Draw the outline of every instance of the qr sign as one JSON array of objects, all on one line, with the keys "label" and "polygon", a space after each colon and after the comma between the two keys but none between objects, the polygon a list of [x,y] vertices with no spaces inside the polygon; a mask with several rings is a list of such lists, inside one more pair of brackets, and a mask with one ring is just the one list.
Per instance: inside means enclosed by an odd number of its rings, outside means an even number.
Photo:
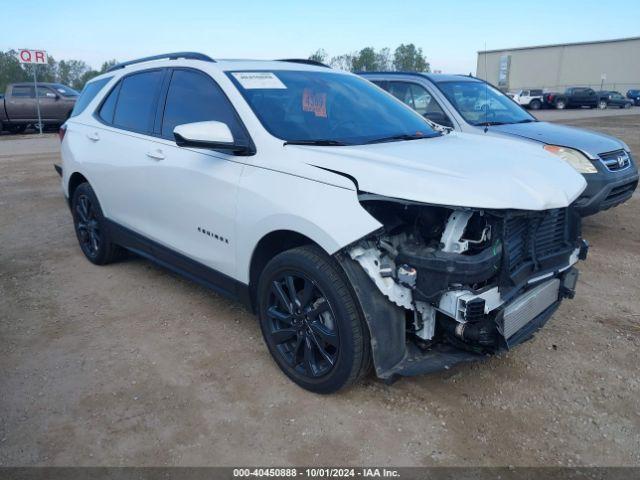
[{"label": "qr sign", "polygon": [[47,56],[46,51],[41,50],[37,50],[21,49],[18,53],[18,58],[20,63],[37,64],[47,64]]}]

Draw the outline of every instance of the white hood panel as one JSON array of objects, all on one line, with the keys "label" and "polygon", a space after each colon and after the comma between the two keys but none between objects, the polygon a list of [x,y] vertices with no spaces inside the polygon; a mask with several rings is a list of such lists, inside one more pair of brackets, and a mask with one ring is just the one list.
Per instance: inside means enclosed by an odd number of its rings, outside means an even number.
[{"label": "white hood panel", "polygon": [[443,137],[360,146],[326,147],[286,146],[287,149],[305,149],[304,163],[346,174],[355,179],[361,192],[432,204],[493,209],[541,210],[566,207],[576,199],[587,185],[585,179],[565,162],[537,146],[507,139],[489,138],[469,134],[451,133]]}]

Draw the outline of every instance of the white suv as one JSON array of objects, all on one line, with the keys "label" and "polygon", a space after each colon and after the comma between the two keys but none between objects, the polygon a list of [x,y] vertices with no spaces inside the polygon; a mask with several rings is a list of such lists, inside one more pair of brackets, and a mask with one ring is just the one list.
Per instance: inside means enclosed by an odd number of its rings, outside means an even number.
[{"label": "white suv", "polygon": [[563,298],[573,295],[578,272],[572,266],[587,253],[580,236],[580,218],[570,206],[585,187],[585,179],[564,161],[535,147],[509,140],[438,131],[410,108],[363,78],[306,61],[215,61],[201,54],[179,52],[120,64],[87,84],[72,115],[62,128],[62,186],[70,204],[79,243],[88,260],[99,265],[114,261],[125,248],[244,303],[258,314],[264,338],[278,366],[296,383],[314,392],[331,393],[359,379],[372,367],[381,379],[431,372],[507,349],[531,337],[547,320]]}]

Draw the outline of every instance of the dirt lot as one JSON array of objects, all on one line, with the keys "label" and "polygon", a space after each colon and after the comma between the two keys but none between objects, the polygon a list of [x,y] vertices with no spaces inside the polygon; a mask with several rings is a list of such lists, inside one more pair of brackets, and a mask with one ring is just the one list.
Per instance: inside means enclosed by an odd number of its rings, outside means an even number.
[{"label": "dirt lot", "polygon": [[[389,387],[372,378],[340,395],[318,396],[299,389],[282,375],[268,355],[254,317],[235,304],[136,257],[104,268],[91,265],[80,253],[52,163],[58,156],[57,137],[50,135],[42,139],[33,136],[5,137],[0,141],[0,456],[0,465],[227,465],[244,464],[543,465],[640,465],[640,249],[639,194],[622,207],[586,220],[583,233],[592,245],[589,260],[582,265],[577,299],[567,302],[535,339],[505,356],[480,364],[462,366],[441,374],[401,380]],[[623,137],[640,160],[640,115],[570,121]]]}]

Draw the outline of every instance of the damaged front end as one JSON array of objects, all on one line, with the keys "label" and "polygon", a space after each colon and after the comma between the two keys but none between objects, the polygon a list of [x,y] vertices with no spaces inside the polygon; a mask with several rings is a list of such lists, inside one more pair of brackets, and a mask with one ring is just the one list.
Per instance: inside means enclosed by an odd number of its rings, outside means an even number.
[{"label": "damaged front end", "polygon": [[433,206],[362,193],[359,198],[364,208],[383,225],[382,229],[344,249],[338,257],[356,292],[369,327],[376,373],[380,378],[427,373],[447,368],[459,362],[477,360],[486,355],[508,349],[528,339],[548,320],[564,297],[573,297],[578,272],[573,266],[578,260],[586,258],[588,245],[581,239],[580,217],[571,207],[540,211],[488,210]]}]

